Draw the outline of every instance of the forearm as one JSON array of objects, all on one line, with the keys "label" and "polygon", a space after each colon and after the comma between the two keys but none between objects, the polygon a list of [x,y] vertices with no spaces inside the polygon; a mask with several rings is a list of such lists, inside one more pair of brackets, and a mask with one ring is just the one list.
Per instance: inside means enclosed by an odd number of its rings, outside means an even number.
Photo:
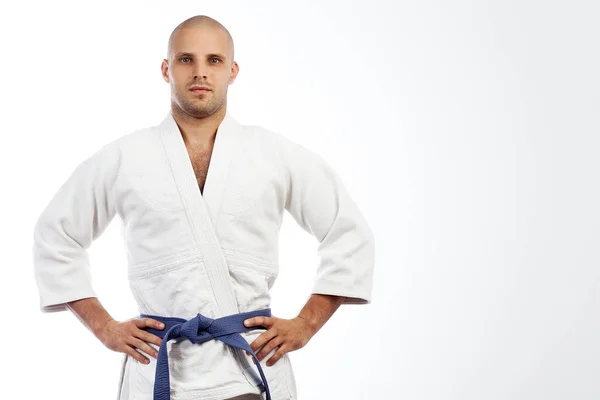
[{"label": "forearm", "polygon": [[313,332],[313,335],[322,328],[322,327],[330,318],[343,302],[345,298],[340,296],[325,295],[319,294],[312,294],[308,301],[300,312],[298,317],[307,321]]},{"label": "forearm", "polygon": [[107,322],[113,319],[95,296],[67,303],[67,306],[90,331],[97,337],[101,329],[105,326]]}]

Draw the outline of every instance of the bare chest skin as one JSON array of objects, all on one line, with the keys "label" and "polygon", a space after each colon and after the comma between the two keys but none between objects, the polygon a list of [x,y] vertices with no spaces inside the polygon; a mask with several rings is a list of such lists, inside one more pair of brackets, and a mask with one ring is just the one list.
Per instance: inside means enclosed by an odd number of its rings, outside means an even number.
[{"label": "bare chest skin", "polygon": [[201,193],[203,193],[205,183],[209,167],[211,157],[213,149],[213,144],[208,145],[190,145],[186,146],[193,168],[198,185],[200,189]]}]

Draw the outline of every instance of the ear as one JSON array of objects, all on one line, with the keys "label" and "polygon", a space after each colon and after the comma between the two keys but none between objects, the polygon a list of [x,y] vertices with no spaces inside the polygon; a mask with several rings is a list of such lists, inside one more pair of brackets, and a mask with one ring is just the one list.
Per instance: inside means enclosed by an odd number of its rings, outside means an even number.
[{"label": "ear", "polygon": [[170,82],[169,73],[169,68],[168,61],[165,59],[163,59],[161,66],[161,73],[164,80],[168,83]]},{"label": "ear", "polygon": [[231,73],[230,76],[229,80],[229,84],[233,84],[239,72],[239,66],[237,62],[235,60],[232,65]]}]

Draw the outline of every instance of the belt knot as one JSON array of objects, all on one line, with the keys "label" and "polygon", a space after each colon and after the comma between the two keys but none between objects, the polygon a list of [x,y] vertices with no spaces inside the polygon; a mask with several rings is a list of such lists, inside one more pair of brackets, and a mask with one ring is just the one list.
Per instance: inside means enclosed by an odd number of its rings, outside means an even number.
[{"label": "belt knot", "polygon": [[163,340],[159,350],[154,383],[154,400],[170,400],[170,384],[167,342],[172,339],[183,337],[195,344],[199,344],[213,339],[218,340],[232,347],[244,350],[251,354],[260,375],[267,400],[271,400],[269,388],[260,363],[254,351],[240,333],[257,329],[267,329],[261,326],[245,327],[243,323],[246,319],[258,316],[272,317],[270,308],[254,311],[231,315],[214,319],[199,314],[188,320],[177,318],[142,314],[141,317],[151,318],[164,323],[165,328],[161,330],[150,328],[145,328],[146,331],[162,338]]}]

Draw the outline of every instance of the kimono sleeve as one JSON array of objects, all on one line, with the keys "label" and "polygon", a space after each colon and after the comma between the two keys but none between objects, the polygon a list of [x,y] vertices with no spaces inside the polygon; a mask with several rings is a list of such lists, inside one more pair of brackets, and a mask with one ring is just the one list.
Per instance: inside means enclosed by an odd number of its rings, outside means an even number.
[{"label": "kimono sleeve", "polygon": [[367,222],[346,189],[337,173],[319,155],[297,144],[292,144],[285,153],[285,162],[288,172],[288,188],[285,208],[303,229],[314,236],[319,241],[317,250],[320,260],[312,293],[341,296],[346,297],[345,304],[369,304],[371,300],[375,252],[373,234]]},{"label": "kimono sleeve", "polygon": [[33,254],[34,274],[40,297],[40,308],[42,312],[54,312],[67,310],[66,303],[89,297],[97,297],[92,287],[90,263],[87,250],[95,239],[106,229],[116,213],[115,203],[112,188],[117,176],[120,157],[115,141],[102,148],[78,165],[72,173],[54,195],[35,223],[33,239]]}]

